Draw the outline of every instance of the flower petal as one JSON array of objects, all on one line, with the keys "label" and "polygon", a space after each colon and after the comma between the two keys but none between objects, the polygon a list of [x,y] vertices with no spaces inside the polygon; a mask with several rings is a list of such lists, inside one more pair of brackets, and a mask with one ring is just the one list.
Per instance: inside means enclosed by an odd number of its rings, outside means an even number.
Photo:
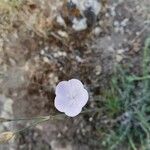
[{"label": "flower petal", "polygon": [[66,115],[70,117],[74,117],[78,115],[82,110],[82,108],[81,107],[77,107],[75,104],[74,106],[68,107],[67,108],[65,112]]},{"label": "flower petal", "polygon": [[69,90],[69,85],[67,81],[62,81],[60,82],[59,83],[56,87],[56,91],[55,92],[56,96],[59,95],[64,96],[65,94],[66,96]]},{"label": "flower petal", "polygon": [[65,112],[67,105],[68,107],[68,102],[67,98],[63,96],[58,95],[55,97],[55,101],[54,104],[57,110],[59,110],[61,112]]},{"label": "flower petal", "polygon": [[89,95],[86,89],[82,88],[84,89],[80,89],[78,92],[78,95],[76,97],[77,101],[76,102],[77,107],[84,107],[86,104],[89,98]]},{"label": "flower petal", "polygon": [[84,88],[83,84],[82,83],[82,82],[77,79],[72,79],[68,81],[70,88],[72,93],[77,93],[78,90]]}]

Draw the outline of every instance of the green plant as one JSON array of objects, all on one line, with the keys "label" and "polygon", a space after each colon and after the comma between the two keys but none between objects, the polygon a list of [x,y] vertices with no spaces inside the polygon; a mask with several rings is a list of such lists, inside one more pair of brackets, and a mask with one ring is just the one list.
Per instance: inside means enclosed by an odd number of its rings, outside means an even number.
[{"label": "green plant", "polygon": [[129,76],[121,66],[117,67],[117,72],[112,79],[111,86],[111,92],[108,92],[108,96],[106,96],[106,108],[108,109],[109,113],[109,114],[113,114],[117,115],[115,119],[115,123],[114,127],[111,131],[111,134],[107,134],[107,137],[105,141],[105,146],[111,150],[117,149],[121,143],[123,143],[127,145],[127,149],[139,150],[138,149],[146,150],[150,149],[150,116],[149,118],[150,112],[150,77],[149,73],[150,67],[150,38],[149,38],[145,40],[145,45],[143,50],[142,75],[141,77],[135,76],[136,75]]}]

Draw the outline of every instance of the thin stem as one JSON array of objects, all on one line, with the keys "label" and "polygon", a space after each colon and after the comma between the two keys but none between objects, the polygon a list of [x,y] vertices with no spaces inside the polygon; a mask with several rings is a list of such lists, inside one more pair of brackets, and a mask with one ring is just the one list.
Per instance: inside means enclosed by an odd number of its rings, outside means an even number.
[{"label": "thin stem", "polygon": [[[32,124],[22,129],[15,131],[14,134],[17,134],[26,130],[35,126],[39,124],[47,121],[51,119],[51,120],[58,119],[62,119],[67,116],[64,114],[57,114],[59,115],[55,115],[53,116],[51,115],[47,116],[43,116],[31,118],[26,118],[12,119],[7,119],[1,118],[7,121],[5,122],[10,121],[14,121],[29,120],[38,120],[36,121]],[[86,110],[81,112],[81,114],[92,112],[98,112],[101,110],[99,109],[94,109],[90,110]]]},{"label": "thin stem", "polygon": [[37,125],[44,122],[48,121],[50,119],[49,115],[47,118],[39,120],[40,121],[35,122],[29,126],[26,127],[22,129],[18,130],[14,132],[16,134],[24,131]]},{"label": "thin stem", "polygon": [[133,142],[132,138],[128,135],[128,139],[131,147],[132,147],[133,150],[137,150],[137,148],[136,148],[134,143]]},{"label": "thin stem", "polygon": [[138,81],[150,79],[150,75],[146,75],[148,76],[138,77],[130,77],[129,76],[128,81],[132,82],[133,81]]},{"label": "thin stem", "polygon": [[[2,122],[9,122],[24,121],[29,121],[33,120],[46,119],[44,118],[48,119],[46,118],[55,119],[62,119],[67,116],[64,114],[59,114],[57,115],[53,115],[55,116],[50,115],[46,116],[42,116],[30,118],[20,118],[8,119],[2,118]],[[97,108],[94,109],[81,111],[83,112],[80,113],[83,114],[93,112],[100,112],[101,110]]]},{"label": "thin stem", "polygon": [[36,120],[43,119],[48,117],[50,116],[38,116],[40,117],[27,118],[22,118],[8,119],[4,119],[3,122],[7,122],[20,121],[25,121]]}]

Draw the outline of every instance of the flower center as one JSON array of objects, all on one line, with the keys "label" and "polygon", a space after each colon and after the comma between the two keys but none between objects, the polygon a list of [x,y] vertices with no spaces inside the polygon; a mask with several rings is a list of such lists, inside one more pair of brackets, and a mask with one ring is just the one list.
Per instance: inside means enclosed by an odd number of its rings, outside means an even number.
[{"label": "flower center", "polygon": [[71,101],[76,99],[76,95],[78,94],[73,93],[69,93],[67,96]]}]

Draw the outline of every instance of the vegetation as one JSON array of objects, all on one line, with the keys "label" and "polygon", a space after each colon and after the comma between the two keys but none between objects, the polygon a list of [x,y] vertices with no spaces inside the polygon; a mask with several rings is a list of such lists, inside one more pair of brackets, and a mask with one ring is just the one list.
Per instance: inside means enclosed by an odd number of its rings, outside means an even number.
[{"label": "vegetation", "polygon": [[116,119],[115,122],[116,120],[113,130],[111,130],[111,134],[108,134],[106,140],[104,141],[104,145],[110,149],[112,150],[117,148],[117,147],[123,143],[126,144],[129,149],[138,150],[138,149],[147,150],[150,148],[150,93],[150,78],[149,74],[150,56],[150,38],[148,38],[145,42],[143,57],[142,68],[142,76],[140,77],[134,76],[136,75],[129,76],[121,67],[117,67],[117,73],[112,79],[111,86],[110,90],[106,96],[106,105],[105,105],[108,111],[108,115],[111,116]]}]

